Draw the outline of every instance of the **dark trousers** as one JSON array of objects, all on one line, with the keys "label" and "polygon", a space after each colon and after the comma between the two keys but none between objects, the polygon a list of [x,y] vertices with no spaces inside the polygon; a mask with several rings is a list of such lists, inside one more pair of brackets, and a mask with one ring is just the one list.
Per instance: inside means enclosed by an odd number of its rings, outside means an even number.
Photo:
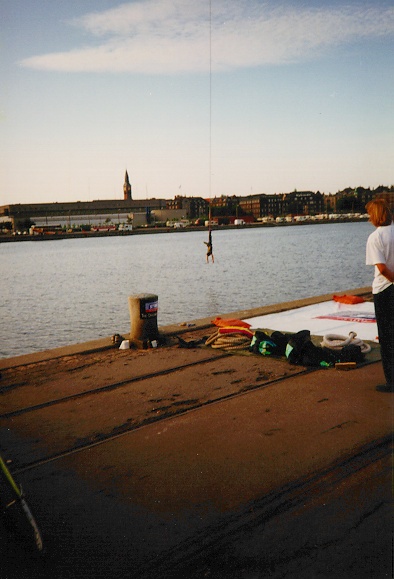
[{"label": "dark trousers", "polygon": [[374,294],[374,303],[381,353],[382,363],[387,385],[394,386],[394,285],[392,284],[387,288],[378,294]]}]

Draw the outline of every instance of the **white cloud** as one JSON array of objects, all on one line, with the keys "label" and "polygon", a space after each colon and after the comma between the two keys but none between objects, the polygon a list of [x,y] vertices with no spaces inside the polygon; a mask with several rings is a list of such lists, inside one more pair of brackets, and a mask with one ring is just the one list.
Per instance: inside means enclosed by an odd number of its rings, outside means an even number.
[{"label": "white cloud", "polygon": [[210,29],[212,42],[212,70],[220,70],[295,62],[315,57],[328,48],[359,39],[394,34],[394,9],[380,6],[376,2],[356,4],[334,8],[295,7],[284,3],[254,0],[213,0],[211,18],[209,1],[181,0],[137,0],[100,13],[92,13],[71,22],[93,36],[91,44],[68,51],[30,57],[21,62],[21,66],[43,70],[78,72],[120,72],[160,74],[207,71],[210,67]]}]

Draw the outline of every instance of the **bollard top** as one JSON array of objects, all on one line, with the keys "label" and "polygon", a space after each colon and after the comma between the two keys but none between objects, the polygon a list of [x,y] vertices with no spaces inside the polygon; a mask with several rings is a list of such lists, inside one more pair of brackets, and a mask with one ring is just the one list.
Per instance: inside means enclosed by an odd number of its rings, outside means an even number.
[{"label": "bollard top", "polygon": [[156,301],[158,300],[158,296],[157,294],[147,293],[140,293],[142,294],[138,294],[129,296],[129,299],[140,299]]}]

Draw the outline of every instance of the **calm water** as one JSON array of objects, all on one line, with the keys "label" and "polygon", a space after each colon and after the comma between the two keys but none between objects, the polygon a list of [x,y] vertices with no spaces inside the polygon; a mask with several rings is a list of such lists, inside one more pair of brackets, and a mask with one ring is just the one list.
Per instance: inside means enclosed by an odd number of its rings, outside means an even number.
[{"label": "calm water", "polygon": [[328,293],[332,293],[371,285],[373,269],[365,266],[365,246],[368,235],[374,230],[370,224],[364,222],[305,226],[213,231],[215,264],[205,263],[207,233],[202,231],[116,237],[8,243],[0,243],[1,295],[0,357],[7,357],[129,332],[128,295],[153,292],[159,296],[158,322],[159,326]]}]

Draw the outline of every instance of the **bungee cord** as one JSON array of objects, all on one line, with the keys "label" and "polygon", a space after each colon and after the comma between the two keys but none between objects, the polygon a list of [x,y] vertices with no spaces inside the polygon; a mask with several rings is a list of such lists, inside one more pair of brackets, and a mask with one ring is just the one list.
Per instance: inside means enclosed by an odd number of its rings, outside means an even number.
[{"label": "bungee cord", "polygon": [[337,351],[341,350],[346,346],[351,345],[355,345],[360,347],[363,354],[365,354],[371,351],[371,346],[367,344],[360,339],[355,332],[350,332],[348,337],[336,334],[328,334],[323,337],[323,341],[321,342],[321,346]]},{"label": "bungee cord", "polygon": [[211,211],[212,170],[212,0],[210,0],[209,5],[209,202],[208,225],[208,242],[204,242],[207,247],[206,261],[208,263],[210,255],[212,259],[212,263],[214,263],[211,222],[212,218]]},{"label": "bungee cord", "polygon": [[240,334],[236,331],[223,334],[219,331],[216,332],[206,340],[205,345],[210,345],[213,349],[236,350],[248,350],[251,342],[250,338],[246,336]]}]

